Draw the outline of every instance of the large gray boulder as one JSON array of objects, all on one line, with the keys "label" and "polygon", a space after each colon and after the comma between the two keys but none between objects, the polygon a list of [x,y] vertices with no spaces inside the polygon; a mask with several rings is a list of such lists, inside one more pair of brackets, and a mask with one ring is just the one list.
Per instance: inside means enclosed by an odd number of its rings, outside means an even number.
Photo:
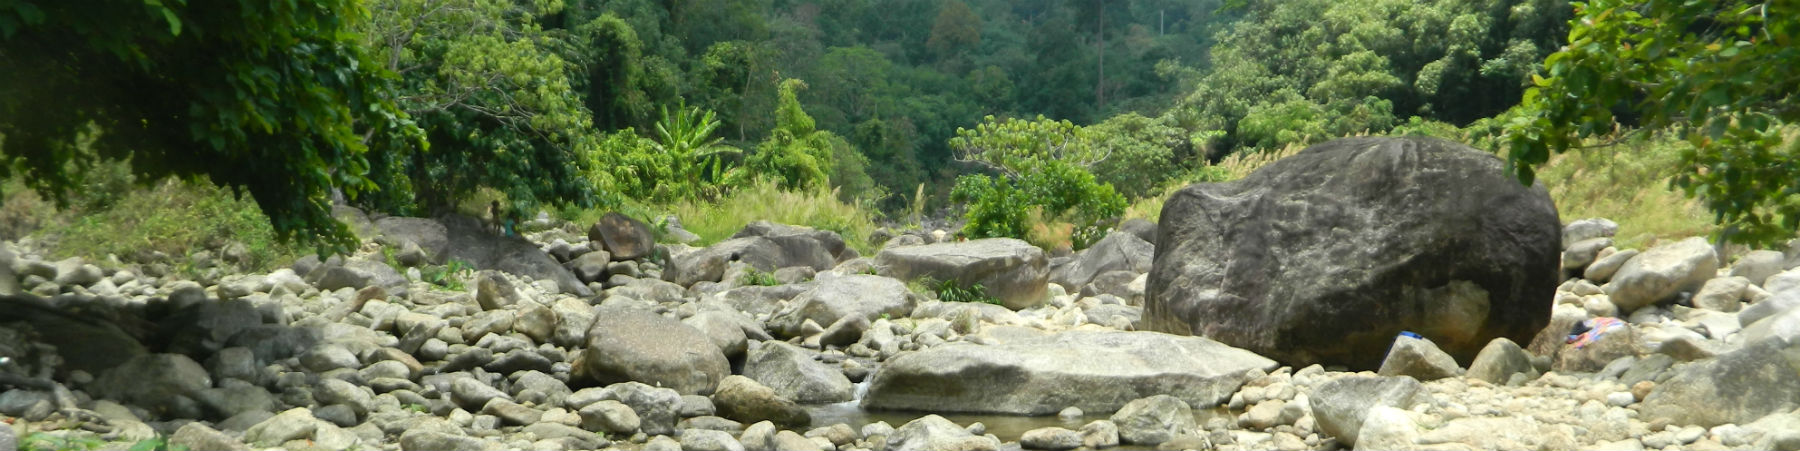
[{"label": "large gray boulder", "polygon": [[1732,265],[1729,275],[1734,276],[1744,277],[1752,284],[1762,286],[1767,278],[1783,271],[1784,256],[1780,251],[1766,250],[1754,250],[1740,258]]},{"label": "large gray boulder", "polygon": [[[630,382],[612,385],[600,390],[594,400],[599,401],[613,400],[624,404],[639,418],[640,430],[646,434],[667,435],[676,433],[681,395],[675,391],[667,388],[652,387],[642,383]],[[584,393],[578,392],[567,399],[571,404]],[[588,405],[580,405],[579,409]]]},{"label": "large gray boulder", "polygon": [[19,278],[13,269],[17,256],[14,252],[7,248],[0,247],[0,296],[10,296],[19,294],[21,291],[19,285]]},{"label": "large gray boulder", "polygon": [[1791,411],[1800,406],[1800,378],[1793,377],[1800,365],[1800,347],[1783,340],[1762,340],[1710,360],[1705,360],[1677,368],[1674,376],[1656,386],[1640,405],[1640,419],[1653,422],[1664,418],[1671,424],[1711,427],[1723,424],[1746,424],[1770,414]]},{"label": "large gray boulder", "polygon": [[211,377],[201,365],[185,355],[177,354],[146,354],[137,357],[100,375],[90,387],[91,392],[100,397],[137,405],[165,418],[196,418],[200,416],[200,405],[196,399],[200,393],[213,385]]},{"label": "large gray boulder", "polygon": [[[191,450],[244,451],[250,450],[248,446],[230,435],[212,428],[200,422],[191,422],[181,427],[168,438],[167,442],[172,447],[181,446]],[[6,431],[0,431],[0,433],[11,433],[10,428]],[[0,442],[0,447],[6,444]]]},{"label": "large gray boulder", "polygon": [[842,237],[835,232],[806,227],[773,223],[768,221],[756,221],[747,225],[731,238],[763,237],[773,241],[782,251],[784,267],[799,266],[810,267],[818,271],[830,269],[839,263],[856,257],[854,250],[848,248]]},{"label": "large gray boulder", "polygon": [[345,288],[359,290],[370,287],[380,287],[388,293],[398,296],[407,296],[409,289],[409,281],[386,263],[359,258],[344,260],[333,258],[325,261],[306,275],[305,280],[322,290],[330,291]]},{"label": "large gray boulder", "polygon": [[1505,338],[1496,338],[1480,351],[1467,370],[1466,376],[1472,379],[1478,379],[1494,384],[1505,384],[1514,373],[1525,373],[1530,380],[1540,376],[1531,362],[1531,356],[1517,344]]},{"label": "large gray boulder", "polygon": [[1324,382],[1315,388],[1309,398],[1312,412],[1322,435],[1336,437],[1340,443],[1349,446],[1357,443],[1358,434],[1370,409],[1380,406],[1409,410],[1413,405],[1430,399],[1420,382],[1409,377],[1386,377],[1348,376]]},{"label": "large gray boulder", "polygon": [[1717,256],[1711,244],[1701,237],[1693,237],[1676,242],[1657,246],[1641,253],[1625,262],[1612,277],[1604,289],[1623,315],[1645,306],[1671,299],[1681,292],[1694,292],[1701,288],[1706,281],[1714,277],[1719,267]]},{"label": "large gray boulder", "polygon": [[374,221],[374,227],[382,235],[378,240],[401,245],[410,242],[417,246],[423,251],[429,262],[436,264],[444,264],[448,259],[447,250],[451,244],[445,226],[437,220],[425,218],[405,217],[385,217]]},{"label": "large gray boulder", "polygon": [[673,255],[663,274],[664,280],[686,287],[702,281],[717,282],[721,281],[730,262],[740,262],[764,272],[772,272],[788,265],[782,247],[774,241],[764,237],[754,236],[725,240],[708,247]]},{"label": "large gray boulder", "polygon": [[1057,267],[1050,273],[1050,281],[1063,286],[1068,292],[1073,293],[1094,280],[1100,274],[1113,271],[1127,271],[1139,274],[1146,273],[1151,269],[1154,255],[1154,245],[1131,233],[1115,230],[1104,238],[1077,254],[1065,264]]},{"label": "large gray boulder", "polygon": [[168,334],[167,352],[194,355],[207,355],[219,350],[234,335],[250,327],[262,324],[262,313],[251,303],[241,298],[231,300],[207,301],[185,306],[159,321],[160,328]]},{"label": "large gray boulder", "polygon": [[1493,155],[1441,139],[1413,138],[1347,138],[1316,145],[1234,182],[1194,184],[1170,196],[1162,212],[1154,267],[1149,274],[1143,323],[1148,330],[1205,336],[1297,366],[1316,363],[1375,369],[1393,337],[1403,330],[1418,332],[1464,363],[1495,336],[1526,342],[1548,322],[1554,292],[1559,280],[1562,228],[1553,204],[1544,188],[1521,186]]},{"label": "large gray boulder", "polygon": [[739,312],[714,310],[700,312],[681,321],[705,334],[724,354],[729,361],[740,362],[748,347],[749,339],[745,326],[761,328],[755,321]]},{"label": "large gray boulder", "polygon": [[1589,218],[1572,221],[1563,228],[1563,243],[1573,243],[1600,238],[1609,238],[1615,236],[1620,226],[1614,221],[1604,218]]},{"label": "large gray boulder", "polygon": [[1072,406],[1091,412],[1111,412],[1138,398],[1167,393],[1192,405],[1211,406],[1225,402],[1246,380],[1249,369],[1272,370],[1277,364],[1272,360],[1201,337],[1185,337],[1149,332],[1113,332],[1071,331],[1049,336],[1017,339],[998,345],[946,345],[898,355],[876,370],[862,404],[865,408],[883,409],[1047,415]]},{"label": "large gray boulder", "polygon": [[954,281],[964,287],[980,284],[988,294],[1001,300],[1006,307],[1017,310],[1042,304],[1047,298],[1048,260],[1042,250],[1023,241],[1009,238],[993,238],[956,242],[886,248],[877,255],[876,264],[881,275],[909,281],[928,278],[935,281]]},{"label": "large gray boulder", "polygon": [[730,374],[730,366],[722,351],[702,332],[678,321],[651,312],[629,308],[600,307],[595,313],[596,318],[589,330],[579,367],[585,378],[602,385],[633,381],[674,389],[682,394],[707,394],[712,392],[722,378]]},{"label": "large gray boulder", "polygon": [[615,259],[620,261],[641,259],[650,255],[655,251],[654,235],[648,225],[640,221],[616,212],[609,212],[601,217],[588,231],[590,242],[599,244],[599,249],[607,252]]},{"label": "large gray boulder", "polygon": [[1740,333],[1743,343],[1754,343],[1776,337],[1789,341],[1800,339],[1800,292],[1791,290],[1770,297],[1739,312],[1738,319],[1743,328]]},{"label": "large gray boulder", "polygon": [[1378,374],[1384,376],[1410,376],[1423,382],[1457,376],[1460,370],[1456,361],[1429,340],[1409,337],[1403,335],[1396,338],[1386,358],[1378,370]]},{"label": "large gray boulder", "polygon": [[474,218],[458,215],[450,215],[435,219],[385,217],[375,222],[385,240],[402,243],[409,240],[422,248],[433,264],[443,264],[452,259],[460,260],[479,270],[494,270],[521,276],[529,276],[536,280],[550,280],[556,282],[561,291],[582,296],[592,296],[592,291],[569,270],[535,244],[520,237],[499,235]]},{"label": "large gray boulder", "polygon": [[[34,341],[56,347],[58,356],[65,362],[57,370],[59,374],[80,370],[93,374],[99,374],[146,354],[148,350],[135,336],[149,332],[149,325],[129,322],[116,323],[108,319],[102,304],[95,299],[63,295],[49,300],[28,294],[0,295],[0,323],[22,322],[35,331]],[[71,305],[82,306],[83,313],[72,313],[64,310]]]},{"label": "large gray boulder", "polygon": [[766,341],[748,351],[742,374],[772,389],[781,396],[797,402],[810,404],[843,402],[852,400],[853,386],[841,370],[815,360],[812,353],[793,345],[777,341]]},{"label": "large gray boulder", "polygon": [[811,289],[801,293],[788,302],[783,308],[770,317],[768,326],[772,332],[786,336],[797,336],[806,319],[823,326],[827,326],[847,317],[860,317],[872,322],[884,315],[896,318],[907,316],[915,307],[918,296],[910,291],[903,282],[891,278],[861,274],[837,277],[818,281]]},{"label": "large gray boulder", "polygon": [[730,375],[720,382],[718,390],[711,398],[720,416],[744,423],[754,423],[762,421],[769,421],[788,428],[799,428],[811,424],[811,418],[807,411],[792,400],[780,396],[772,389],[744,376]]},{"label": "large gray boulder", "polygon": [[1144,445],[1156,445],[1168,441],[1177,436],[1192,434],[1198,430],[1190,405],[1182,400],[1168,395],[1156,395],[1129,402],[1111,416],[1109,420],[1117,425],[1119,437],[1125,443]]}]

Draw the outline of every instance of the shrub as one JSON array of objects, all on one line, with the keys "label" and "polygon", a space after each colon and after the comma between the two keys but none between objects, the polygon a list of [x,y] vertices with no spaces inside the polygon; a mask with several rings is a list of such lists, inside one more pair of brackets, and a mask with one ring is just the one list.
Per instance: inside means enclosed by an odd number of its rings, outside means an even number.
[{"label": "shrub", "polygon": [[870,211],[860,204],[841,201],[829,190],[819,187],[803,190],[784,190],[773,181],[761,180],[736,190],[715,202],[697,199],[684,199],[668,205],[637,207],[647,210],[665,211],[681,219],[684,228],[700,237],[696,245],[706,245],[727,239],[753,221],[762,220],[785,224],[806,226],[835,232],[841,235],[849,246],[865,254],[872,252],[873,247],[867,238],[876,226]]},{"label": "shrub", "polygon": [[988,294],[984,286],[978,283],[967,285],[961,284],[954,280],[945,280],[935,284],[935,290],[940,301],[949,302],[972,302],[1002,305],[1002,301],[995,297]]},{"label": "shrub", "polygon": [[781,284],[775,277],[773,273],[761,271],[753,266],[745,266],[745,272],[738,278],[738,284],[746,286],[774,286]]},{"label": "shrub", "polygon": [[1164,181],[1180,173],[1178,162],[1194,159],[1194,145],[1190,143],[1189,132],[1171,125],[1173,121],[1167,118],[1148,118],[1132,113],[1112,117],[1102,123],[1083,128],[1083,133],[1092,144],[1106,154],[1106,158],[1094,165],[1093,171],[1098,179],[1113,186],[1127,197],[1138,198],[1154,194]]},{"label": "shrub", "polygon": [[[38,233],[53,235],[57,246],[51,252],[59,257],[78,256],[91,260],[104,260],[109,254],[122,257],[157,252],[173,256],[190,255],[204,250],[217,252],[232,243],[243,243],[249,256],[244,270],[264,271],[293,259],[299,249],[277,239],[276,232],[255,202],[205,181],[186,182],[170,179],[148,190],[135,190],[124,195],[111,207],[93,212],[77,212],[68,227],[42,230]],[[177,265],[189,264],[187,259],[177,259]]]},{"label": "shrub", "polygon": [[1066,221],[1074,225],[1072,246],[1083,249],[1089,240],[1082,237],[1096,238],[1104,233],[1106,222],[1118,217],[1126,206],[1125,199],[1109,185],[1096,182],[1094,175],[1070,164],[1052,160],[1042,164],[1039,170],[1023,173],[1018,181],[974,175],[960,177],[952,194],[952,201],[968,203],[963,234],[972,237],[1003,237],[1026,238],[1029,231],[1029,210],[1034,207],[1041,208],[1044,218],[1053,221]]}]

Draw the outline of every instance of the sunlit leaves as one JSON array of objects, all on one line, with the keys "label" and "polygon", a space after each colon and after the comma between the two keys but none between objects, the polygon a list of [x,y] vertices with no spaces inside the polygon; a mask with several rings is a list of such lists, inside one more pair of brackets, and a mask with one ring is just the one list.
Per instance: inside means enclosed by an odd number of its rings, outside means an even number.
[{"label": "sunlit leaves", "polygon": [[1639,128],[1682,134],[1696,149],[1682,155],[1683,170],[1671,183],[1700,198],[1715,213],[1725,239],[1752,244],[1772,244],[1793,236],[1800,209],[1795,180],[1800,180],[1800,152],[1796,152],[1793,122],[1800,121],[1800,110],[1793,107],[1800,83],[1789,68],[1800,59],[1800,50],[1787,44],[1800,29],[1800,13],[1791,2],[1695,2],[1664,0],[1600,0],[1576,4],[1579,16],[1567,47],[1545,59],[1544,77],[1534,76],[1534,87],[1527,92],[1518,117],[1509,124],[1510,161],[1522,180],[1530,180],[1530,169],[1547,161],[1550,154],[1576,148],[1584,139],[1615,132],[1615,107],[1626,107],[1635,113]]},{"label": "sunlit leaves", "polygon": [[1060,161],[1079,167],[1086,168],[1107,158],[1105,150],[1093,146],[1079,133],[1081,128],[1066,120],[1051,120],[1040,115],[1034,121],[1011,118],[1000,120],[988,115],[974,130],[958,128],[956,137],[951,139],[950,144],[959,160],[980,164],[999,171],[1011,177],[1017,177],[1036,168],[1047,161]]}]

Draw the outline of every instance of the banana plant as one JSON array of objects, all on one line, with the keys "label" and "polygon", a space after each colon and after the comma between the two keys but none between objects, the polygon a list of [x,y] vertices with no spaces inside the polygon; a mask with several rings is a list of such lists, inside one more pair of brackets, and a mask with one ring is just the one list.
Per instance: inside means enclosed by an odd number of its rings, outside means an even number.
[{"label": "banana plant", "polygon": [[666,106],[661,109],[661,117],[655,126],[658,139],[653,143],[653,147],[668,156],[677,179],[670,184],[684,186],[679,191],[690,193],[720,182],[732,168],[730,161],[742,156],[742,151],[734,147],[722,144],[722,138],[712,136],[720,124],[713,111],[687,107],[683,100],[672,113]]}]

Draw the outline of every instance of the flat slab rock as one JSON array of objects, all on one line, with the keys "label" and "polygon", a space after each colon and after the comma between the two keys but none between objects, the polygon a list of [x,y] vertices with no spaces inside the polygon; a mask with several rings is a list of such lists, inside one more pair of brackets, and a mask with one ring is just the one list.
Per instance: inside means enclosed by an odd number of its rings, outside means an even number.
[{"label": "flat slab rock", "polygon": [[1159,394],[1173,395],[1195,406],[1220,405],[1246,381],[1249,369],[1271,370],[1278,365],[1273,360],[1202,337],[1187,337],[1151,332],[1071,331],[1049,336],[1019,339],[996,345],[948,345],[896,356],[875,373],[862,406],[871,409],[1047,415],[1071,406],[1090,412],[1111,412],[1136,399]]}]

